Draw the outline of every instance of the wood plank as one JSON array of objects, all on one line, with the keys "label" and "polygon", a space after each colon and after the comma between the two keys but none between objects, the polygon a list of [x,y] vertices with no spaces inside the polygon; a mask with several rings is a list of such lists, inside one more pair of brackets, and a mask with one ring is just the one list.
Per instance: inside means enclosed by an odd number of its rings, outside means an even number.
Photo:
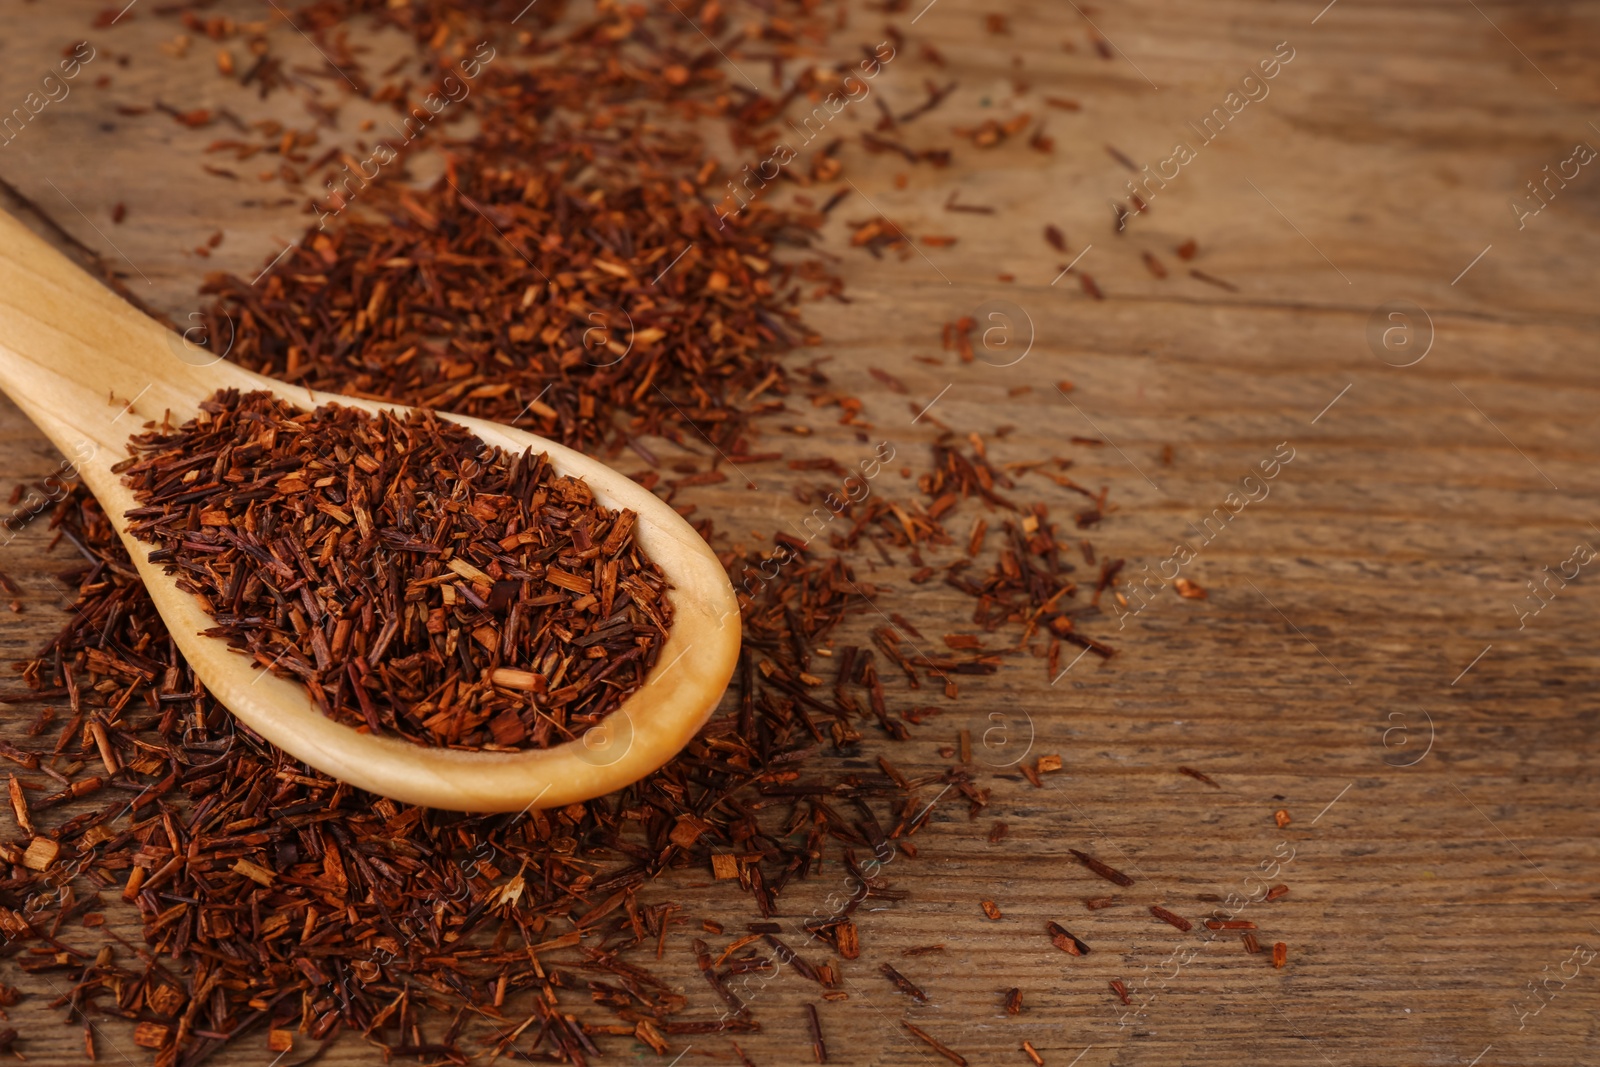
[{"label": "wood plank", "polygon": [[[810,307],[836,387],[865,399],[873,430],[918,471],[939,426],[980,435],[1003,462],[1070,455],[1081,485],[1110,485],[1117,510],[1089,535],[1100,550],[1152,568],[1280,441],[1296,450],[1270,491],[1202,549],[1190,572],[1210,597],[1183,601],[1167,591],[1118,630],[1113,619],[1094,630],[1121,649],[1107,664],[1088,656],[1053,686],[1041,661],[1020,656],[995,678],[963,681],[963,697],[892,757],[907,775],[941,770],[937,746],[1003,726],[1006,742],[985,750],[994,802],[975,822],[946,809],[885,874],[912,899],[862,921],[863,959],[843,967],[849,1000],[819,1008],[833,1063],[890,1065],[940,1063],[898,1025],[905,1017],[976,1063],[1021,1064],[1025,1038],[1052,1064],[1518,1064],[1583,1062],[1600,1008],[1592,964],[1532,1016],[1529,985],[1558,970],[1577,944],[1600,947],[1593,914],[1596,654],[1587,638],[1600,610],[1580,578],[1519,627],[1524,584],[1597,533],[1593,252],[1600,221],[1589,167],[1521,229],[1507,202],[1594,132],[1594,6],[1370,2],[1184,5],[1158,0],[1088,8],[1019,1],[996,36],[973,0],[942,0],[889,15],[853,9],[858,24],[896,23],[909,43],[877,88],[900,110],[920,100],[925,76],[962,83],[945,107],[902,131],[913,147],[949,147],[953,128],[1027,110],[1046,120],[1056,151],[959,146],[948,170],[845,150],[853,191],[826,230],[853,303]],[[207,47],[165,56],[176,23],[145,12],[105,32],[88,27],[101,2],[33,8],[6,31],[0,110],[21,99],[63,45],[88,34],[112,85],[80,84],[0,154],[0,175],[124,274],[129,289],[182,325],[208,270],[252,276],[309,221],[280,182],[222,180],[199,169],[212,133],[113,108],[153,100],[302,122],[287,97],[224,96]],[[1108,202],[1132,176],[1105,146],[1141,164],[1157,161],[1283,40],[1295,59],[1118,234]],[[55,573],[73,564],[38,522],[7,544],[0,564],[24,589],[22,615],[0,612],[0,653],[23,657],[67,620]],[[1149,916],[1151,902],[1197,920],[1283,847],[1286,898],[1247,909],[1263,945],[1289,944],[1283,971],[1223,936],[1210,946]],[[701,486],[682,495],[739,539],[804,517],[791,488],[826,481],[769,465],[750,469],[760,488]],[[704,916],[739,930],[751,917],[738,890],[685,870],[649,890],[684,903],[693,925],[669,936],[661,973],[712,1015],[687,942]],[[757,1064],[805,1062],[810,988],[787,972],[746,995],[764,1030],[738,1040]],[[0,962],[0,978],[31,993],[8,1012],[34,1065],[82,1063],[81,1025],[62,1025],[48,985]],[[881,609],[905,613],[928,635],[968,628],[969,599],[865,558]],[[1436,336],[1425,360],[1405,369],[1378,360],[1366,335],[1375,308],[1402,298],[1426,308]],[[1010,346],[1033,324],[1027,357],[997,343],[971,365],[939,350],[940,325],[1000,300],[1012,303]],[[849,229],[878,208],[913,235],[955,235],[957,244],[879,261],[845,248]],[[58,460],[9,404],[0,405],[0,460],[13,481],[44,478]],[[808,453],[852,463],[871,448],[826,412],[792,401]],[[1113,890],[1070,857],[1076,846],[1135,876],[1121,906],[1090,913],[1081,900]],[[1005,765],[1026,737],[1067,764],[1038,791]],[[835,868],[783,898],[787,916],[808,916],[846,877]],[[1035,475],[1017,493],[1069,516],[1079,500]],[[1092,944],[1091,956],[1068,958],[1042,938],[1052,918]],[[915,1006],[874,971],[887,959],[930,994]],[[131,1046],[128,1026],[97,1019],[102,1061]],[[1080,263],[1108,297],[1096,302],[1061,267],[1092,244]],[[265,1034],[213,1062],[258,1063],[267,1052]],[[323,1063],[368,1063],[366,1047],[347,1039]],[[732,1054],[726,1038],[706,1038],[684,1060]],[[110,907],[111,928],[137,942],[131,909]],[[1022,1014],[1007,1017],[999,999],[1013,985],[1026,994]],[[1128,1016],[1106,984],[1117,977],[1136,993]],[[945,212],[951,191],[994,216]],[[192,254],[220,224],[227,236],[209,259]],[[869,367],[903,379],[908,395],[886,392]],[[1109,60],[1095,53],[1089,21],[1116,45]],[[613,1037],[604,1046],[616,1062],[643,1048]],[[1067,233],[1066,256],[1042,240],[1047,223]],[[33,717],[22,707],[4,714],[6,737]],[[1045,95],[1081,100],[1081,113],[1045,107]],[[1230,292],[1187,275],[1190,265],[1237,288]],[[926,42],[948,57],[942,70],[918,55]],[[1172,250],[1192,238],[1201,251],[1189,265]],[[1011,827],[1002,845],[985,838],[994,819]],[[1181,764],[1211,775],[1220,789],[1178,773]],[[876,119],[865,111],[840,118],[853,131]],[[909,494],[892,472],[875,491]]]}]

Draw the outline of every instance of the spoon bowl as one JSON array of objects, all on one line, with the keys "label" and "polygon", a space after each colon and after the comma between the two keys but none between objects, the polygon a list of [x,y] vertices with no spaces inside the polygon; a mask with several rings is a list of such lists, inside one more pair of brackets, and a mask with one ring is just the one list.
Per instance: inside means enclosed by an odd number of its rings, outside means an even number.
[{"label": "spoon bowl", "polygon": [[179,650],[210,693],[252,731],[299,760],[351,785],[409,804],[482,813],[557,807],[598,796],[635,782],[668,761],[696,734],[715,708],[732,676],[740,645],[739,607],[724,569],[703,539],[670,506],[620,472],[565,446],[505,425],[440,412],[438,416],[464,426],[487,444],[513,452],[546,452],[556,473],[583,479],[602,505],[638,514],[634,537],[668,579],[673,621],[655,666],[640,689],[584,735],[552,748],[499,752],[438,748],[358,731],[324,716],[301,684],[263,671],[220,639],[201,635],[213,623],[193,596],[181,590],[148,554],[157,547],[130,536],[124,515],[138,503],[111,467],[126,456],[126,441],[149,420],[188,421],[217,389],[263,390],[306,410],[331,402],[372,413],[409,411],[402,405],[318,392],[256,375],[180,338],[124,302],[11,217],[0,213],[0,385],[78,470],[115,526]]}]

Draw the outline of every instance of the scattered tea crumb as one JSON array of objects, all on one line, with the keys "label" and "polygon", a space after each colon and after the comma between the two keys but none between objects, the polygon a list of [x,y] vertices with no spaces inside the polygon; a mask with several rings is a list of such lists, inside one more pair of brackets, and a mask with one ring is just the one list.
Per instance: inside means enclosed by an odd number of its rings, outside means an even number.
[{"label": "scattered tea crumb", "polygon": [[967,1067],[968,1061],[958,1053],[943,1044],[923,1030],[908,1021],[902,1020],[902,1026],[909,1032],[942,1056],[959,1067]]},{"label": "scattered tea crumb", "polygon": [[1047,921],[1046,930],[1052,942],[1056,947],[1073,956],[1084,956],[1090,954],[1090,948],[1086,943],[1054,921]]},{"label": "scattered tea crumb", "polygon": [[1076,849],[1069,849],[1070,853],[1084,866],[1099,876],[1120,886],[1127,887],[1131,886],[1135,883],[1132,878],[1088,854]]}]

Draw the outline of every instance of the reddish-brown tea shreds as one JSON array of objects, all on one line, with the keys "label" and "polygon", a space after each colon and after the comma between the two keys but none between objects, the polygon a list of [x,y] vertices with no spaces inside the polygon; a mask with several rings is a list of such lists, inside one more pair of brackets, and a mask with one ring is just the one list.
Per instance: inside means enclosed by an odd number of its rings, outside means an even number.
[{"label": "reddish-brown tea shreds", "polygon": [[1290,816],[1286,809],[1279,809],[1273,813],[1276,826],[1281,829],[1287,827],[1292,821]]},{"label": "reddish-brown tea shreds", "polygon": [[1274,968],[1282,969],[1286,964],[1288,945],[1283,942],[1277,942],[1273,944],[1272,961]]},{"label": "reddish-brown tea shreds", "polygon": [[1127,887],[1131,886],[1135,883],[1132,878],[1088,854],[1076,849],[1068,849],[1071,854],[1084,866],[1103,878],[1120,886]]},{"label": "reddish-brown tea shreds", "polygon": [[1192,923],[1183,917],[1159,905],[1150,905],[1150,910],[1152,914],[1180,930],[1186,932],[1192,928]]},{"label": "reddish-brown tea shreds", "polygon": [[150,1049],[159,1049],[166,1045],[171,1035],[171,1028],[154,1022],[146,1021],[137,1024],[134,1031],[133,1040],[134,1044],[140,1047]]},{"label": "reddish-brown tea shreds", "polygon": [[1021,1044],[1021,1051],[1024,1052],[1035,1067],[1044,1067],[1044,1061],[1031,1043],[1025,1039]]},{"label": "reddish-brown tea shreds", "polygon": [[[680,861],[699,871],[720,851],[755,909],[770,915],[782,888],[835,847],[871,848],[883,794],[818,756],[828,744],[847,752],[869,725],[896,739],[913,719],[878,710],[882,687],[856,686],[863,723],[850,721],[858,705],[811,690],[806,662],[860,596],[848,562],[810,558],[788,566],[746,612],[746,674],[724,712],[668,767],[618,795],[554,811],[478,819],[402,807],[344,787],[285,758],[233,723],[184,666],[96,502],[76,492],[51,521],[88,562],[74,575],[79,619],[24,670],[36,701],[53,701],[81,681],[84,717],[105,722],[120,766],[105,791],[122,805],[75,814],[59,833],[72,861],[97,851],[87,881],[109,878],[140,906],[148,950],[73,970],[75,1007],[122,1012],[125,992],[172,1011],[179,1067],[205,1059],[229,1038],[284,1028],[318,1041],[350,1028],[404,1056],[466,1059],[462,1020],[531,1000],[537,1019],[493,1050],[498,1057],[594,1062],[596,1034],[616,1033],[655,1047],[639,1016],[666,1035],[751,1030],[757,1023],[729,988],[716,993],[735,1014],[719,1022],[671,1020],[685,1002],[628,960],[629,949],[662,950],[672,909],[633,891]],[[662,107],[729,117],[736,144],[776,101],[726,87],[695,26],[674,10],[607,9],[566,35],[550,32],[542,4],[518,23],[533,69],[494,65],[459,104],[481,131],[451,144],[444,175],[432,188],[376,181],[335,219],[321,220],[260,279],[217,279],[207,333],[239,332],[231,357],[291,382],[513,421],[579,447],[630,446],[654,466],[640,433],[711,442],[743,463],[751,414],[781,403],[789,378],[776,359],[807,337],[794,310],[798,279],[838,293],[825,272],[772,256],[776,244],[808,241],[814,222],[758,203],[724,228],[709,218],[702,194],[722,180],[697,138],[655,122]],[[372,77],[342,34],[353,13],[365,12],[415,37],[426,70],[471,51],[472,13],[432,0],[398,6],[322,0],[291,13],[290,40],[302,26],[366,92]],[[739,15],[788,51],[834,17],[824,4],[816,17]],[[52,770],[95,759],[93,743],[69,717]],[[286,87],[286,64],[270,53],[240,76],[265,90]],[[903,899],[882,877],[861,875],[857,903]],[[713,825],[686,848],[670,839],[685,812]],[[959,491],[1006,489],[1004,471],[978,468]],[[397,104],[426,88],[408,81],[379,90]],[[616,1012],[623,1028],[587,1023],[591,1010]],[[199,864],[161,854],[199,846]],[[633,347],[612,312],[631,315]],[[802,66],[799,85],[829,84]],[[718,36],[719,12],[696,15]],[[128,867],[138,852],[159,865]]]},{"label": "reddish-brown tea shreds", "polygon": [[827,1051],[822,1033],[818,1014],[815,1005],[806,1004],[807,1025],[812,1039],[812,1050],[816,1064],[824,1064],[828,1062]]},{"label": "reddish-brown tea shreds", "polygon": [[1002,914],[1000,910],[993,901],[985,900],[980,902],[982,909],[987,917],[992,920],[998,920],[1002,918]]},{"label": "reddish-brown tea shreds", "polygon": [[[581,450],[656,431],[698,439],[702,431],[727,452],[745,427],[744,396],[771,375],[784,376],[772,357],[807,338],[789,298],[796,290],[796,269],[774,260],[776,245],[804,240],[807,219],[758,201],[720,221],[708,203],[723,195],[698,139],[669,131],[633,97],[657,95],[662,84],[615,62],[614,44],[601,33],[599,55],[519,71],[503,60],[490,65],[451,114],[474,113],[484,129],[464,160],[429,188],[407,188],[380,181],[360,190],[335,225],[315,227],[260,285],[231,275],[207,283],[218,300],[205,314],[209,337],[237,336],[228,357],[262,373],[333,392],[343,389],[516,423]],[[670,53],[689,45],[666,20],[680,17],[667,7],[648,34]],[[575,109],[584,121],[529,124],[528,115]],[[272,328],[281,320],[298,323],[293,334]],[[637,417],[633,424],[611,417],[620,410]]]},{"label": "reddish-brown tea shreds", "polygon": [[1110,897],[1092,898],[1086,898],[1084,902],[1087,909],[1092,911],[1112,907],[1122,903],[1114,896]]},{"label": "reddish-brown tea shreds", "polygon": [[1252,954],[1257,954],[1260,950],[1259,942],[1255,934],[1247,931],[1241,935],[1241,941],[1247,953]]},{"label": "reddish-brown tea shreds", "polygon": [[1023,999],[1022,991],[1015,987],[1007,991],[1004,997],[1003,1006],[1008,1015],[1017,1015],[1021,1011]]},{"label": "reddish-brown tea shreds", "polygon": [[1185,577],[1180,577],[1174,580],[1174,588],[1183,599],[1208,599],[1208,592],[1195,582]]},{"label": "reddish-brown tea shreds", "polygon": [[33,836],[35,832],[22,783],[13,774],[8,776],[8,789],[10,802],[17,825],[24,835]]},{"label": "reddish-brown tea shreds", "polygon": [[788,965],[802,977],[808,980],[824,984],[818,969],[808,962],[785,943],[772,934],[762,934],[764,940],[773,948],[779,961]]},{"label": "reddish-brown tea shreds", "polygon": [[1046,930],[1054,946],[1071,955],[1082,956],[1090,954],[1090,948],[1087,944],[1054,921],[1047,921]]},{"label": "reddish-brown tea shreds", "polygon": [[1285,884],[1280,884],[1270,887],[1265,896],[1265,901],[1270,902],[1278,900],[1289,892],[1289,887]]},{"label": "reddish-brown tea shreds", "polygon": [[[182,662],[103,511],[81,490],[67,500],[58,528],[91,561],[72,577],[81,587],[71,626],[23,672],[34,695],[66,696],[68,680],[81,679],[83,712],[116,725],[106,732],[119,767],[112,785],[128,797],[57,828],[63,846],[76,850],[107,842],[88,875],[97,888],[107,877],[141,908],[155,968],[173,968],[191,998],[210,969],[228,982],[194,1003],[198,1035],[183,1048],[178,1067],[210,1054],[249,1017],[254,998],[280,1004],[279,1025],[304,1026],[318,1041],[338,1028],[359,1029],[389,1047],[407,1046],[413,1028],[441,1021],[450,1001],[396,1000],[389,981],[437,983],[465,965],[471,980],[459,987],[460,1007],[494,1008],[502,974],[515,980],[542,1013],[558,987],[543,977],[560,950],[579,949],[585,930],[597,931],[619,952],[634,944],[660,947],[672,906],[635,901],[634,890],[683,856],[702,866],[714,851],[726,856],[757,909],[771,914],[774,890],[832,839],[861,848],[860,835],[822,819],[828,785],[786,794],[789,769],[753,782],[748,767],[799,768],[823,740],[800,699],[804,651],[824,645],[854,596],[855,577],[843,560],[789,565],[745,614],[746,636],[767,652],[760,670],[743,670],[727,707],[668,767],[613,797],[548,812],[474,818],[400,807],[312,772],[256,739],[208,696]],[[783,832],[784,803],[735,822],[717,807],[740,794],[792,796],[826,828],[794,842]],[[594,1031],[564,1012],[523,1037],[558,1058],[585,1055]],[[672,840],[691,792],[709,803],[691,816],[712,825],[686,849]],[[612,970],[653,997],[666,997],[636,965],[608,958],[576,966]],[[748,1007],[713,973],[707,983],[734,1015],[722,1029],[752,1029]],[[223,861],[208,872],[165,855],[169,835]],[[859,889],[846,907],[905,896],[858,869]],[[529,943],[544,960],[528,978],[526,953],[480,954],[498,935]],[[756,827],[775,852],[725,852],[736,828]],[[85,767],[98,751],[94,732],[69,723],[62,745],[78,737],[74,764]],[[127,964],[116,961],[84,971],[90,993],[126,976]],[[319,942],[353,932],[352,954],[327,957]],[[658,1019],[681,1011],[683,1000],[650,1000]],[[243,894],[262,899],[262,912],[227,910]],[[275,1000],[303,987],[318,1010],[302,1019],[302,998]],[[836,787],[866,805],[874,793],[858,792],[847,775]],[[560,936],[546,926],[559,913],[579,927]],[[697,1033],[698,1023],[672,1023],[668,1033]],[[343,909],[325,911],[325,894],[337,893]],[[141,850],[159,865],[128,867]],[[608,997],[600,1006],[631,1011]],[[959,773],[951,784],[973,789]]]},{"label": "reddish-brown tea shreds", "polygon": [[942,1056],[959,1067],[967,1067],[968,1061],[961,1055],[943,1044],[923,1030],[908,1021],[902,1020],[902,1026],[909,1032]]},{"label": "reddish-brown tea shreds", "polygon": [[838,925],[835,929],[835,942],[841,957],[846,960],[852,960],[859,957],[860,951],[858,928],[854,922],[847,920]]},{"label": "reddish-brown tea shreds", "polygon": [[250,654],[260,666],[304,683],[325,715],[420,743],[467,747],[546,746],[570,739],[608,714],[642,684],[666,637],[671,618],[664,577],[633,540],[634,514],[602,508],[583,481],[554,474],[547,456],[490,449],[463,428],[419,410],[402,419],[331,404],[305,413],[267,393],[221,392],[202,404],[200,415],[173,433],[154,431],[133,438],[134,456],[117,467],[142,506],[129,512],[131,533],[160,547],[150,555],[197,597],[218,625],[207,632]]},{"label": "reddish-brown tea shreds", "polygon": [[1185,766],[1179,766],[1177,769],[1179,773],[1184,774],[1217,788],[1222,788],[1217,782],[1204,773]]},{"label": "reddish-brown tea shreds", "polygon": [[6,741],[0,740],[0,756],[27,769],[37,769],[39,762],[38,755],[20,749]]},{"label": "reddish-brown tea shreds", "polygon": [[889,963],[882,963],[880,967],[880,972],[900,991],[909,996],[918,1003],[928,1003],[927,994]]},{"label": "reddish-brown tea shreds", "polygon": [[1108,982],[1110,987],[1124,1006],[1129,1005],[1131,1002],[1128,991],[1124,982],[1119,979],[1113,979]]},{"label": "reddish-brown tea shreds", "polygon": [[48,837],[37,836],[29,843],[22,856],[21,865],[28,869],[41,872],[48,871],[60,854],[62,846],[56,841]]}]

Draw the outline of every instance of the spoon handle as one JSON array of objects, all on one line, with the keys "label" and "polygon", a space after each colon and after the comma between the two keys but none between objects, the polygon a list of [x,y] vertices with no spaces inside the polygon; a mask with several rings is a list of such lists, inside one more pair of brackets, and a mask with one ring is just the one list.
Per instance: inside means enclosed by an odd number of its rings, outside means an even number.
[{"label": "spoon handle", "polygon": [[247,384],[254,376],[231,365],[221,364],[207,349],[188,343],[128,304],[11,216],[0,211],[0,387],[40,427],[102,500],[122,489],[109,468],[124,455],[123,444],[147,419],[159,419],[167,410],[180,420],[191,417],[198,402],[225,384]]}]

